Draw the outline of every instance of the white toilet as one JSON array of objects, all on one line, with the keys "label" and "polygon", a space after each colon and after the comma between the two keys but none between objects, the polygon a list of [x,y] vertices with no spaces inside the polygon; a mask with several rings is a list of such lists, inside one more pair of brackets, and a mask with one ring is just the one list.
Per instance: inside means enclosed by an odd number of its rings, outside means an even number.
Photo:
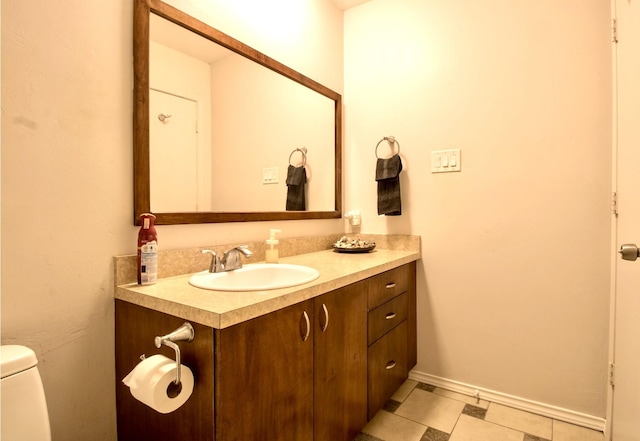
[{"label": "white toilet", "polygon": [[51,441],[50,424],[43,386],[37,367],[37,359],[35,353],[30,349],[24,346],[14,345],[2,345],[0,349],[1,391],[1,430],[0,440],[5,441]]}]

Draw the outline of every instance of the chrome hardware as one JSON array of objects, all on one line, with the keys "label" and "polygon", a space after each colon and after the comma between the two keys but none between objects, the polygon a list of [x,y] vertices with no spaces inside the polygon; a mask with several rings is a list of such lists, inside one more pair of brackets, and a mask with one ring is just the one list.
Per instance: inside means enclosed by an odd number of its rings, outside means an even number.
[{"label": "chrome hardware", "polygon": [[640,256],[640,251],[635,244],[622,244],[619,251],[623,260],[634,261]]},{"label": "chrome hardware", "polygon": [[242,268],[242,263],[241,254],[247,257],[251,257],[253,253],[249,250],[247,245],[243,245],[231,249],[224,253],[221,263],[224,271],[228,271],[237,269]]},{"label": "chrome hardware", "polygon": [[173,342],[184,341],[189,342],[193,341],[195,334],[193,326],[189,322],[185,322],[182,326],[170,333],[160,337],[155,337],[154,342],[156,347],[160,349],[160,346],[168,341]]},{"label": "chrome hardware", "polygon": [[387,286],[384,286],[388,289],[391,289],[395,287],[396,285],[396,283],[395,282],[391,282],[385,285]]},{"label": "chrome hardware", "polygon": [[323,304],[322,307],[325,319],[322,325],[321,326],[321,331],[324,332],[325,332],[328,326],[329,320],[329,315],[328,310],[325,304]]},{"label": "chrome hardware", "polygon": [[[386,136],[388,137],[383,137],[377,144],[375,150],[376,159],[381,157],[378,154],[378,148],[380,144],[384,141],[387,141],[391,150],[393,154],[400,154],[400,147],[399,143],[395,138],[394,136]],[[394,153],[395,147],[396,145],[397,147],[397,153]]]},{"label": "chrome hardware", "polygon": [[396,361],[394,360],[392,360],[387,363],[386,368],[388,370],[393,369],[396,365]]},{"label": "chrome hardware", "polygon": [[225,252],[222,258],[219,257],[215,251],[205,249],[200,252],[204,254],[208,253],[212,255],[211,263],[209,269],[209,273],[215,273],[227,271],[231,271],[237,269],[242,268],[242,263],[241,254],[247,257],[251,257],[253,253],[249,250],[247,245],[243,245],[231,249]]},{"label": "chrome hardware", "polygon": [[[306,311],[303,311],[303,316],[304,322],[306,326],[306,329],[303,334],[301,331],[302,337],[302,342],[306,341],[309,337],[310,333],[310,322],[309,317]],[[301,329],[302,331],[302,327],[301,325]]]},{"label": "chrome hardware", "polygon": [[166,122],[164,121],[172,117],[172,115],[161,113],[158,115],[158,119],[162,122]]},{"label": "chrome hardware", "polygon": [[193,326],[189,322],[185,322],[183,325],[172,332],[163,336],[156,336],[154,340],[155,347],[159,348],[163,345],[170,347],[176,352],[176,363],[177,367],[176,372],[176,379],[173,383],[174,387],[170,384],[167,391],[168,396],[172,398],[176,397],[180,392],[182,388],[181,381],[181,360],[180,347],[174,342],[181,341],[191,342],[194,339],[195,333]]},{"label": "chrome hardware", "polygon": [[396,313],[395,312],[391,312],[386,314],[385,319],[388,320],[392,319],[396,317]]},{"label": "chrome hardware", "polygon": [[207,254],[207,253],[211,254],[212,257],[209,269],[209,272],[212,273],[221,272],[222,268],[219,256],[215,253],[217,252],[210,250],[206,249],[201,251],[202,254]]}]

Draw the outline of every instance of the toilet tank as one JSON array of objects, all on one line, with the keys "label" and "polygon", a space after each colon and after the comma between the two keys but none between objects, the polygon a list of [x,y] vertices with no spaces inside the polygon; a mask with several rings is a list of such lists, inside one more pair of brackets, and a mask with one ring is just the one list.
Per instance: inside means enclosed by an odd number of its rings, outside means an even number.
[{"label": "toilet tank", "polygon": [[37,366],[37,359],[35,353],[30,349],[24,346],[14,345],[2,345],[0,349],[0,369],[1,373],[0,388],[1,428],[0,437],[1,441],[51,441],[50,425],[44,390]]}]

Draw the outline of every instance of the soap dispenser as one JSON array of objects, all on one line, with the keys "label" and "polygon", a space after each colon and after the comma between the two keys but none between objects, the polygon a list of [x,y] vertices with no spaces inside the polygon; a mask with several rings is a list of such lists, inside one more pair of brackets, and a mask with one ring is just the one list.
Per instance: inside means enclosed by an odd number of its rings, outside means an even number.
[{"label": "soap dispenser", "polygon": [[276,233],[278,233],[282,230],[276,229],[270,229],[270,237],[266,241],[267,246],[265,260],[266,263],[278,263],[279,255],[278,247],[277,246],[279,242],[275,237]]}]

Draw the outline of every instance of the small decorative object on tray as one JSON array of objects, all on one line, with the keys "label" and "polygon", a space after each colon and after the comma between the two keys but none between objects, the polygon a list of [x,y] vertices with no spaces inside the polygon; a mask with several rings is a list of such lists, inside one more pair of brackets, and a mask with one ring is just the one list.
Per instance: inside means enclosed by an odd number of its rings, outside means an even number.
[{"label": "small decorative object on tray", "polygon": [[344,236],[333,245],[334,251],[342,253],[364,253],[372,251],[376,246],[375,242],[369,242],[361,239],[355,238],[349,238]]}]

